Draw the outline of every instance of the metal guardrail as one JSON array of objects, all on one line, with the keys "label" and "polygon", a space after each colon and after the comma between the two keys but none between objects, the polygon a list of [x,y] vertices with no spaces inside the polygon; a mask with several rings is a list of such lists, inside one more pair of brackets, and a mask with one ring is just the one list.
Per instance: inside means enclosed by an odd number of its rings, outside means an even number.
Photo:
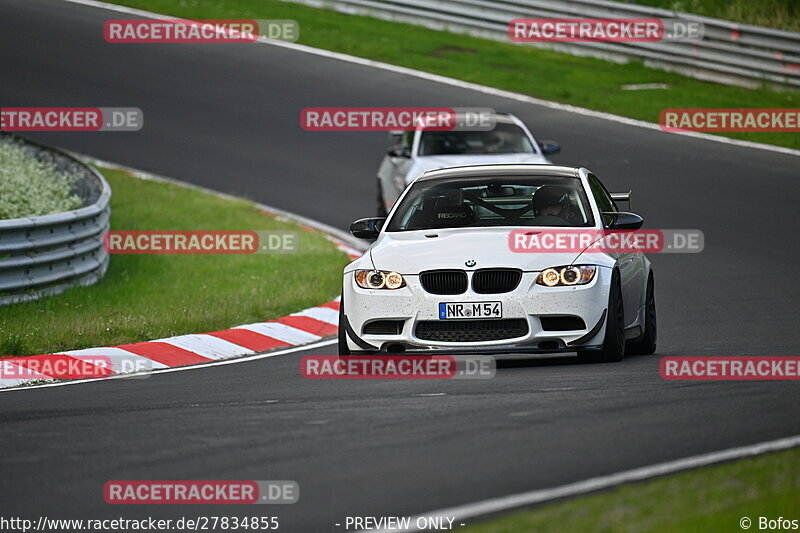
[{"label": "metal guardrail", "polygon": [[791,32],[733,22],[675,11],[604,0],[299,0],[284,0],[354,14],[363,14],[387,20],[407,22],[432,28],[510,42],[507,23],[516,18],[657,18],[703,23],[704,35],[702,40],[680,42],[676,41],[626,43],[610,42],[570,43],[524,43],[571,54],[623,62],[635,57],[649,66],[719,83],[755,87],[765,84],[783,87],[800,87],[800,33]]},{"label": "metal guardrail", "polygon": [[55,294],[77,285],[90,285],[102,278],[108,266],[109,257],[103,245],[103,236],[109,230],[111,189],[108,183],[97,171],[66,152],[12,135],[1,134],[0,142],[13,143],[23,147],[36,157],[54,163],[58,169],[79,176],[74,192],[83,199],[84,207],[66,212],[24,218],[0,220],[0,306],[35,299],[45,295]]}]

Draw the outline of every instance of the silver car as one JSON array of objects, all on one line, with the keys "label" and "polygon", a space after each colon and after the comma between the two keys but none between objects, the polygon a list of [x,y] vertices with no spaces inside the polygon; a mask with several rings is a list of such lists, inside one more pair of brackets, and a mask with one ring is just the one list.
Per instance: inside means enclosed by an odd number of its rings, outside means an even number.
[{"label": "silver car", "polygon": [[523,122],[511,114],[495,114],[491,117],[494,128],[490,130],[469,130],[433,131],[422,128],[415,131],[393,132],[389,135],[395,143],[387,152],[378,171],[377,216],[385,216],[407,185],[424,172],[442,168],[470,165],[485,165],[503,163],[550,163],[546,156],[560,152],[559,144],[552,141],[537,142]]}]

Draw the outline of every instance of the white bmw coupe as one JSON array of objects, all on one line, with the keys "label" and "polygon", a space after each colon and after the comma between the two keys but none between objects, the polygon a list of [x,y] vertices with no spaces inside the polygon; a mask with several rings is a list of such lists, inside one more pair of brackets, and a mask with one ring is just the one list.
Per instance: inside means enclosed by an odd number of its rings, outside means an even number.
[{"label": "white bmw coupe", "polygon": [[364,255],[345,267],[339,325],[339,354],[344,356],[361,353],[412,354],[489,354],[574,352],[587,360],[620,361],[626,353],[650,354],[656,350],[656,312],[651,262],[638,250],[610,251],[591,246],[567,251],[559,249],[530,253],[512,249],[509,235],[516,231],[528,235],[557,230],[635,230],[644,223],[638,215],[618,211],[615,201],[629,199],[628,193],[610,194],[595,175],[585,168],[529,164],[498,164],[441,169],[424,173],[405,190],[386,218],[369,218],[356,221],[350,229],[356,237],[375,240]]},{"label": "white bmw coupe", "polygon": [[378,208],[377,215],[384,217],[410,182],[425,172],[436,169],[468,165],[485,165],[499,163],[550,163],[546,156],[560,152],[560,145],[553,141],[537,141],[523,122],[513,114],[495,113],[489,119],[493,126],[490,130],[462,130],[438,131],[421,127],[413,131],[392,133],[396,144],[389,149],[382,162],[377,173]]}]

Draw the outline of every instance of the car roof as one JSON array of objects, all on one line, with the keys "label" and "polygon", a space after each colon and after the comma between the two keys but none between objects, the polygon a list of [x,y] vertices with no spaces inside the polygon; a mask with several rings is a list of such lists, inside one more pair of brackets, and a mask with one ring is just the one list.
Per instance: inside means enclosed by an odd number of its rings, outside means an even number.
[{"label": "car roof", "polygon": [[[522,121],[514,115],[509,113],[494,112],[488,114],[494,121],[495,123],[512,124],[520,124]],[[458,112],[453,113],[456,118],[466,116],[466,111]],[[429,128],[422,126],[414,129],[417,131],[425,131]],[[441,131],[438,126],[430,126],[436,131]]]},{"label": "car roof", "polygon": [[578,179],[582,168],[547,164],[487,164],[485,165],[471,165],[452,167],[427,171],[417,178],[414,182],[431,181],[463,177],[492,176],[531,175],[561,177]]},{"label": "car roof", "polygon": [[[499,113],[495,112],[493,113],[486,113],[493,118],[494,118],[495,122],[508,123],[515,123],[520,120],[512,114],[506,113]],[[455,115],[457,117],[462,116],[466,116],[466,112],[456,112]]]}]

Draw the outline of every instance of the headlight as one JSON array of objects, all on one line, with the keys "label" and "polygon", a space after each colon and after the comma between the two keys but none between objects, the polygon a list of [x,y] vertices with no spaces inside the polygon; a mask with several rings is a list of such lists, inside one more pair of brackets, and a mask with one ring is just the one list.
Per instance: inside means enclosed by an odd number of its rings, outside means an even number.
[{"label": "headlight", "polygon": [[544,285],[549,287],[558,286],[564,286],[581,285],[589,283],[593,278],[596,272],[597,267],[593,265],[572,265],[568,266],[554,267],[546,269],[540,273],[536,280],[537,284]]},{"label": "headlight", "polygon": [[406,285],[404,278],[397,272],[393,271],[371,270],[357,270],[355,274],[355,281],[359,287],[367,289],[387,289],[391,290],[398,289]]}]

